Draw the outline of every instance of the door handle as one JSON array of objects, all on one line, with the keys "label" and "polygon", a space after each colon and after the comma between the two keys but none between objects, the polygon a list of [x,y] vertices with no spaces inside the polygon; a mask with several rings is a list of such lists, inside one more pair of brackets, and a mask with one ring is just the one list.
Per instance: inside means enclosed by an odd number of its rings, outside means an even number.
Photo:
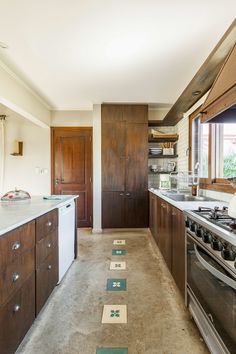
[{"label": "door handle", "polygon": [[56,177],[55,182],[56,185],[60,183],[60,179],[58,177],[57,179]]},{"label": "door handle", "polygon": [[130,196],[130,193],[126,193],[126,196]]}]

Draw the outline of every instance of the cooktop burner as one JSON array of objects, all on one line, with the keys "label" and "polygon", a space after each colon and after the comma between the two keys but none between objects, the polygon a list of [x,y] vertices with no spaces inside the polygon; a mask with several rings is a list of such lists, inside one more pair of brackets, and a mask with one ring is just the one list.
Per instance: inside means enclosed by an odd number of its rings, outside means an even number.
[{"label": "cooktop burner", "polygon": [[199,215],[218,226],[223,228],[226,230],[231,232],[236,233],[236,219],[231,218],[228,214],[228,208],[224,206],[221,210],[219,207],[214,207],[213,209],[204,207],[199,207],[197,211],[196,209],[194,212]]}]

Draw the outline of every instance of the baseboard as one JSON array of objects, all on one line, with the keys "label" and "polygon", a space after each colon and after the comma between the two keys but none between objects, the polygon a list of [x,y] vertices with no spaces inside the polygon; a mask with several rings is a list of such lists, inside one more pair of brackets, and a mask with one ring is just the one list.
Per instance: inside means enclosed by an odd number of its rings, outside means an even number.
[{"label": "baseboard", "polygon": [[101,233],[104,231],[101,229],[97,229],[93,228],[92,231],[93,234]]}]

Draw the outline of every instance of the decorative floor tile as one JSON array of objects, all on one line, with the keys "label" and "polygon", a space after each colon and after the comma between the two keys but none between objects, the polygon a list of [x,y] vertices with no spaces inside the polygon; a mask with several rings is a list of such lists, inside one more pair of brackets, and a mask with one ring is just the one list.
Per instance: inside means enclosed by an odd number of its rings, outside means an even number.
[{"label": "decorative floor tile", "polygon": [[122,249],[112,249],[112,255],[120,255],[118,256],[125,255],[126,254],[126,250]]},{"label": "decorative floor tile", "polygon": [[126,243],[126,241],[124,240],[114,240],[113,243],[113,245],[125,245]]},{"label": "decorative floor tile", "polygon": [[111,263],[110,261],[110,270],[126,270],[126,261],[120,262],[116,262],[112,261]]},{"label": "decorative floor tile", "polygon": [[103,324],[107,323],[116,324],[127,323],[127,305],[104,305],[102,318],[102,322]]},{"label": "decorative floor tile", "polygon": [[127,285],[126,279],[107,279],[107,291],[126,291],[126,283]]},{"label": "decorative floor tile", "polygon": [[128,354],[128,348],[97,348],[96,353],[97,354]]}]

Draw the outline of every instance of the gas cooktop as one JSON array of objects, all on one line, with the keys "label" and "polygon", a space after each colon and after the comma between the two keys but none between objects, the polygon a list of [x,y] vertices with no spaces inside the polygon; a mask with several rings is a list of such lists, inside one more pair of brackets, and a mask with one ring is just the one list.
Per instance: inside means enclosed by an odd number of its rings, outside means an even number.
[{"label": "gas cooktop", "polygon": [[227,231],[232,232],[236,234],[236,219],[231,218],[228,214],[228,208],[224,207],[221,209],[217,206],[213,208],[214,209],[203,207],[199,207],[198,210],[193,210],[193,212],[208,220],[210,222],[226,230]]}]

